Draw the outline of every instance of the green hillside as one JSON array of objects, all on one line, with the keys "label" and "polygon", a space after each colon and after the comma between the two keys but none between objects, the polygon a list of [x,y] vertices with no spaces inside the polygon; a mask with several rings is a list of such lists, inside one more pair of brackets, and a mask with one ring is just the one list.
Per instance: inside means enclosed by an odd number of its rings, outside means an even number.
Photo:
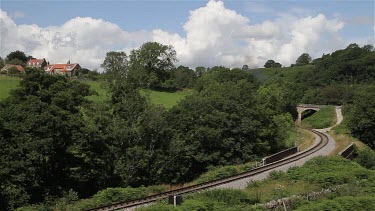
[{"label": "green hillside", "polygon": [[292,67],[272,68],[263,68],[253,69],[249,70],[256,78],[263,82],[273,79],[281,78],[286,80],[290,82],[292,82],[296,81],[298,75],[299,75],[304,72],[312,71],[314,67],[314,65],[307,65],[303,66]]},{"label": "green hillside", "polygon": [[313,129],[311,128],[318,129],[327,128],[334,125],[336,121],[336,117],[335,108],[334,106],[326,106],[312,115],[302,120],[301,124],[303,128]]},{"label": "green hillside", "polygon": [[10,91],[18,86],[19,82],[21,79],[17,77],[1,76],[0,77],[0,100],[5,98],[9,96]]},{"label": "green hillside", "polygon": [[[194,90],[186,89],[185,90],[173,92],[165,92],[150,90],[141,90],[141,94],[149,98],[152,103],[164,106],[166,108],[170,108],[174,106],[179,101],[183,98],[193,93]],[[9,96],[10,90],[16,88],[19,83],[21,79],[17,77],[0,76],[0,100],[5,98]],[[97,92],[97,95],[93,95],[86,98],[95,102],[102,102],[107,99],[107,92],[103,85],[103,83],[99,81],[84,81],[84,83],[89,84],[93,91]]]}]

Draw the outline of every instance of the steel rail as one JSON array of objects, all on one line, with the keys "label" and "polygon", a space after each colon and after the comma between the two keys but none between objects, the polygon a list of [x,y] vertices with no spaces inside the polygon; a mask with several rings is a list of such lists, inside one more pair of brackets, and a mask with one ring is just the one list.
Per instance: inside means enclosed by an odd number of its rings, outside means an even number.
[{"label": "steel rail", "polygon": [[88,210],[92,211],[103,211],[112,210],[127,209],[143,205],[154,202],[158,200],[167,198],[170,195],[177,195],[184,194],[207,189],[232,182],[238,180],[253,176],[273,169],[296,161],[306,157],[318,151],[327,145],[329,139],[327,135],[315,130],[309,130],[315,134],[320,138],[319,143],[303,151],[285,158],[265,165],[260,167],[254,168],[248,171],[225,178],[215,180],[195,185],[193,185],[161,193],[148,196],[143,198],[122,202],[115,203],[110,205],[103,206],[91,209]]}]

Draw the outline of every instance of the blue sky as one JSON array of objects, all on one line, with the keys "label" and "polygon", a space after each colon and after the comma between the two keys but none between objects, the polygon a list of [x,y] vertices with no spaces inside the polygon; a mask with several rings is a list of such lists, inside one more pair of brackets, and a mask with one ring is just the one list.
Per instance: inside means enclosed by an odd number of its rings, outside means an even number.
[{"label": "blue sky", "polygon": [[[1,0],[0,7],[17,26],[34,24],[43,29],[50,27],[60,27],[69,21],[78,17],[89,17],[93,19],[102,19],[107,22],[115,24],[125,32],[130,32],[143,31],[150,32],[156,29],[160,29],[172,35],[175,33],[187,41],[189,33],[183,28],[193,17],[189,12],[208,7],[208,1],[121,1],[91,1],[87,0],[83,1],[21,1],[17,0],[13,1]],[[283,21],[294,21],[309,17],[316,17],[320,14],[324,15],[325,21],[337,20],[345,24],[340,29],[334,32],[337,40],[341,40],[344,44],[335,46],[332,48],[352,42],[367,43],[365,42],[374,43],[374,1],[234,1],[226,0],[224,3],[225,10],[232,11],[239,15],[248,19],[248,25],[252,26],[270,21],[276,24]],[[128,44],[124,44],[117,49],[124,49],[129,48]],[[25,46],[24,49],[30,49],[30,53],[39,51]],[[318,35],[323,39],[326,35],[324,31]],[[190,60],[184,64],[192,65]],[[239,42],[246,42],[248,37]],[[199,17],[204,19],[205,15]],[[285,37],[287,34],[278,37]],[[217,15],[221,15],[219,10]],[[322,52],[314,52],[318,54]]]},{"label": "blue sky", "polygon": [[[88,0],[80,1],[59,1],[55,0],[31,1],[12,0],[14,1],[1,0],[1,8],[9,14],[23,13],[24,17],[19,17],[14,19],[17,24],[36,24],[44,27],[49,26],[60,25],[77,16],[84,17],[100,18],[118,24],[121,28],[131,31],[146,29],[144,30],[150,30],[158,28],[181,34],[183,34],[182,24],[187,21],[190,11],[205,5],[208,1],[201,1],[197,0],[193,1],[160,1],[156,0],[150,1],[124,1],[100,0],[92,1]],[[345,36],[355,38],[362,35],[373,35],[374,31],[374,1],[308,1],[304,0],[296,1],[235,1],[224,1],[227,8],[232,9],[249,18],[252,23],[259,23],[265,20],[276,18],[280,13],[294,13],[300,16],[307,15],[315,15],[321,13],[325,14],[328,18],[341,17],[354,22],[349,24],[341,33]],[[258,8],[262,8],[257,12]]]}]

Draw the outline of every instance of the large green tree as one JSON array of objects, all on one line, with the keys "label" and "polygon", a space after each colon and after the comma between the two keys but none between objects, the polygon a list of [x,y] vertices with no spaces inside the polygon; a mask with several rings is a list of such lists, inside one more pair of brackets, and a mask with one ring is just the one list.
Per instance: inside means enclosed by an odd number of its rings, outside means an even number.
[{"label": "large green tree", "polygon": [[75,182],[71,175],[71,171],[74,166],[74,155],[69,152],[70,146],[82,136],[83,121],[79,107],[86,102],[84,97],[90,94],[89,86],[62,76],[52,76],[39,71],[29,71],[20,83],[20,87],[12,92],[10,97],[0,103],[0,119],[2,123],[2,133],[0,155],[0,163],[1,209],[12,209],[18,206],[42,201],[48,195],[55,196],[61,194],[62,190],[74,189]]},{"label": "large green tree", "polygon": [[348,116],[348,125],[352,134],[374,150],[375,148],[375,91],[375,87],[371,86],[362,91],[360,95],[356,96],[354,101],[352,105],[350,106],[350,110]]},{"label": "large green tree", "polygon": [[13,52],[12,52],[7,55],[6,57],[7,61],[11,61],[15,59],[17,59],[23,62],[24,63],[26,63],[28,59],[27,58],[27,57],[24,52],[18,50]]},{"label": "large green tree", "polygon": [[310,64],[310,63],[312,60],[311,56],[307,53],[304,53],[302,54],[298,57],[296,61],[296,65],[299,66]]},{"label": "large green tree", "polygon": [[133,79],[133,83],[138,83],[138,87],[139,86],[146,88],[159,88],[164,86],[163,82],[164,83],[170,76],[169,72],[174,68],[174,63],[177,62],[176,53],[172,45],[165,45],[155,42],[147,42],[137,49],[131,51],[130,56],[129,66],[130,70],[129,75]]}]

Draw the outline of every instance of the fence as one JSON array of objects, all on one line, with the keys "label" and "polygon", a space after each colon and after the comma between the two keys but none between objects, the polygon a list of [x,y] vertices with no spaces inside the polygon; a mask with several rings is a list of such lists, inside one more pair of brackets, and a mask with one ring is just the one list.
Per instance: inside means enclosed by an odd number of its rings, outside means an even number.
[{"label": "fence", "polygon": [[338,156],[341,156],[347,159],[353,159],[354,151],[355,151],[355,147],[354,143],[352,143],[344,149],[338,153]]},{"label": "fence", "polygon": [[272,155],[264,158],[263,161],[264,166],[266,164],[268,164],[277,161],[294,154],[298,152],[298,147],[294,147],[287,149]]}]

